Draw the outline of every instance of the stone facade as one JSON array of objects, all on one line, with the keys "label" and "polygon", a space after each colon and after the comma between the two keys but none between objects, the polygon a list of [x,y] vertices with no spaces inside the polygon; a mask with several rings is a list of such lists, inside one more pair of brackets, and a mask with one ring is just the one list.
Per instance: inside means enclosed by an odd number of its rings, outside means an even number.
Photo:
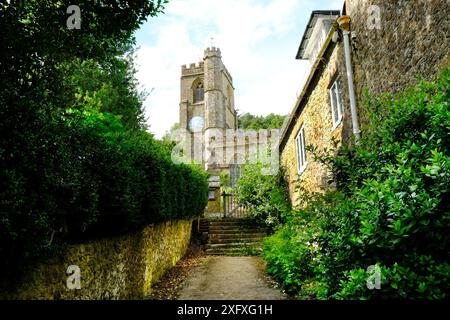
[{"label": "stone facade", "polygon": [[[372,94],[387,92],[394,94],[415,83],[418,75],[426,79],[434,75],[436,71],[447,63],[450,51],[450,0],[347,0],[345,6],[346,14],[351,17],[352,46],[352,53],[356,94],[360,107],[360,117],[363,124],[366,120],[365,111],[363,105],[363,97],[365,88]],[[379,10],[379,30],[371,18],[377,16],[377,6]]]},{"label": "stone facade", "polygon": [[351,124],[349,117],[348,105],[344,103],[344,119],[335,127],[333,126],[332,115],[328,93],[331,82],[340,75],[344,92],[346,87],[345,83],[346,79],[345,73],[338,69],[338,51],[334,45],[330,45],[317,70],[313,78],[309,87],[305,89],[304,96],[299,107],[301,111],[292,123],[291,127],[286,135],[286,139],[281,146],[280,161],[285,171],[289,187],[289,192],[291,200],[294,205],[298,203],[300,193],[297,189],[300,187],[309,192],[316,192],[327,189],[328,173],[325,167],[313,159],[312,155],[307,151],[307,163],[306,168],[300,175],[296,153],[296,149],[295,140],[301,127],[304,126],[305,141],[307,145],[312,145],[317,146],[320,150],[333,148],[333,139],[339,141],[350,134],[349,129],[349,122]]},{"label": "stone facade", "polygon": [[[139,232],[112,239],[104,239],[81,244],[71,245],[67,247],[64,253],[49,260],[37,266],[30,267],[24,278],[20,282],[14,281],[15,290],[0,290],[0,299],[55,299],[82,300],[113,299],[142,299],[150,294],[152,284],[158,280],[168,268],[172,267],[184,254],[190,241],[192,220],[182,220],[180,221],[171,221],[147,227]],[[81,289],[68,289],[66,283],[68,276],[66,272],[69,265],[76,265],[80,268],[81,280]]]},{"label": "stone facade", "polygon": [[210,188],[208,196],[208,203],[206,208],[205,209],[206,217],[209,217],[220,216],[221,212],[222,212],[221,205],[220,182],[220,177],[218,176],[213,176],[209,177],[208,182]]},{"label": "stone facade", "polygon": [[[372,96],[384,92],[395,94],[416,82],[417,75],[427,79],[434,75],[439,68],[448,62],[450,43],[450,33],[448,19],[450,8],[448,1],[440,0],[418,1],[400,0],[346,0],[342,13],[351,17],[351,49],[358,117],[364,134],[364,126],[367,122],[367,114],[364,105],[364,92],[366,88]],[[320,151],[331,148],[333,139],[339,141],[352,139],[352,127],[342,31],[335,24],[328,34],[321,51],[314,63],[301,94],[287,122],[283,128],[280,143],[280,153],[281,165],[285,168],[289,184],[291,201],[294,205],[298,203],[299,193],[297,186],[309,192],[320,192],[331,186],[326,183],[329,179],[325,168],[315,162],[311,154],[307,151],[307,167],[299,176],[296,152],[295,139],[301,126],[304,125],[306,145],[313,145]],[[343,118],[341,123],[333,129],[331,114],[331,106],[329,92],[330,80],[337,76],[341,79],[343,106]]]}]

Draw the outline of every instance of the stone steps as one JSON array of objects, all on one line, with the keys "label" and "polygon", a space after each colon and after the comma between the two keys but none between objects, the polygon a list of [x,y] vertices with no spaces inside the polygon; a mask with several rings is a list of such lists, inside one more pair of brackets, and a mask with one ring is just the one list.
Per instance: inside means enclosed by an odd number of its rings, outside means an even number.
[{"label": "stone steps", "polygon": [[235,218],[237,219],[221,219],[224,221],[218,220],[209,220],[209,224],[212,225],[239,225],[244,226],[251,225],[254,223],[246,219],[239,219]]},{"label": "stone steps", "polygon": [[207,228],[209,228],[209,230],[234,230],[232,229],[241,230],[247,230],[248,227],[247,227],[240,225],[211,225]]},{"label": "stone steps", "polygon": [[207,232],[208,232],[209,228],[209,222],[206,220],[201,220],[199,226],[199,231],[200,233]]},{"label": "stone steps", "polygon": [[227,236],[234,235],[236,236],[248,234],[257,234],[261,233],[256,230],[250,230],[247,232],[244,230],[209,230],[208,234],[211,235],[215,236],[216,235],[224,235],[225,237]]},{"label": "stone steps", "polygon": [[236,235],[238,234],[232,233],[217,233],[215,234],[209,234],[209,239],[213,240],[217,240],[236,239],[260,239],[266,236],[264,233],[243,233]]},{"label": "stone steps", "polygon": [[260,231],[256,228],[249,228],[247,229],[240,227],[239,228],[235,227],[231,228],[209,227],[209,228],[208,232],[211,233],[223,234],[230,233],[259,233]]},{"label": "stone steps", "polygon": [[245,222],[244,221],[240,221],[240,219],[224,219],[220,220],[212,220],[206,221],[211,225],[221,225],[219,226],[228,225],[236,225],[240,226],[245,224]]},{"label": "stone steps", "polygon": [[207,244],[206,247],[206,249],[216,249],[223,248],[221,249],[230,248],[238,248],[244,246],[249,246],[253,245],[259,241],[252,241],[250,242],[239,242],[221,243]]},{"label": "stone steps", "polygon": [[210,239],[209,238],[207,246],[209,244],[227,244],[232,243],[249,243],[260,242],[262,238],[263,237],[244,237],[246,236],[238,238],[234,237],[227,238],[229,239],[217,238]]},{"label": "stone steps", "polygon": [[246,255],[249,250],[260,250],[262,242],[262,240],[266,234],[262,232],[256,227],[248,223],[248,220],[240,219],[229,219],[213,220],[209,220],[208,237],[207,243],[205,249],[206,254],[211,255]]}]

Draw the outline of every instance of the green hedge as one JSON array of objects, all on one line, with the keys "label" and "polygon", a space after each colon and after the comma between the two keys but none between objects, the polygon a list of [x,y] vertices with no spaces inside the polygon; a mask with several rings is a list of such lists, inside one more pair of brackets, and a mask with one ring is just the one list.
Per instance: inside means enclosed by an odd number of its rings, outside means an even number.
[{"label": "green hedge", "polygon": [[0,182],[0,253],[2,270],[11,270],[37,257],[43,256],[64,243],[129,232],[148,224],[174,219],[183,219],[201,215],[207,203],[208,186],[205,173],[193,166],[173,164],[170,157],[170,150],[145,131],[125,129],[118,117],[86,108],[82,112],[69,110],[59,119],[51,121],[46,117],[36,118],[34,125],[35,130],[26,130],[29,134],[11,137],[1,145],[2,168]]},{"label": "green hedge", "polygon": [[[82,28],[78,30],[68,29],[63,18],[70,1],[0,1],[0,26],[3,46],[0,55],[0,262],[1,281],[10,271],[18,270],[37,257],[43,257],[70,241],[78,241],[128,232],[147,224],[166,220],[187,218],[201,214],[207,202],[207,183],[205,175],[196,168],[172,163],[169,149],[142,130],[145,126],[143,101],[146,94],[139,89],[133,59],[134,33],[145,20],[162,12],[167,1],[135,1],[126,5],[121,1],[97,1],[79,0],[82,11]],[[109,23],[113,15],[115,23]]]},{"label": "green hedge", "polygon": [[[318,195],[304,195],[308,200],[308,206],[295,213],[296,218],[291,219],[282,229],[266,241],[265,252],[269,271],[278,278],[286,289],[304,299],[308,292],[309,298],[366,299],[448,299],[450,294],[450,108],[450,70],[447,66],[438,78],[428,82],[423,81],[417,86],[394,98],[387,96],[367,99],[371,123],[358,146],[344,146],[335,153],[316,154],[318,160],[329,166],[338,190]],[[375,265],[379,272],[380,288],[375,290],[366,284],[377,277],[367,269]]]}]

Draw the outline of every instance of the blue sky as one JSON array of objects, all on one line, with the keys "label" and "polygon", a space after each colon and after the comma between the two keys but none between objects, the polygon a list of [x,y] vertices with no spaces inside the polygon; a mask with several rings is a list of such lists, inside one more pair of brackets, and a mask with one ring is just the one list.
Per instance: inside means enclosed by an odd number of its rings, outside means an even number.
[{"label": "blue sky", "polygon": [[138,50],[136,62],[138,71],[137,75],[141,88],[151,92],[145,103],[146,113],[151,132],[160,137],[178,120],[179,92],[181,65],[201,61],[204,49],[212,44],[210,39],[214,37],[213,44],[221,49],[223,61],[234,79],[236,108],[240,113],[249,112],[253,114],[264,115],[271,113],[288,114],[294,106],[298,94],[309,69],[308,62],[296,60],[295,57],[299,44],[312,10],[327,9],[342,9],[343,0],[170,0],[163,15],[149,19],[136,33]]}]

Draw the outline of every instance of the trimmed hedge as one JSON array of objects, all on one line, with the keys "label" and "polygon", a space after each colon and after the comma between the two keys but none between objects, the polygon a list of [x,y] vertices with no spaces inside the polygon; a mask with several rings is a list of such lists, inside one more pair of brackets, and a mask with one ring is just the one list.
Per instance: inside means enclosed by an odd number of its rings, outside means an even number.
[{"label": "trimmed hedge", "polygon": [[[48,254],[51,250],[68,241],[79,241],[97,237],[114,235],[138,229],[145,225],[175,219],[183,219],[201,215],[207,203],[208,186],[206,174],[196,167],[171,162],[169,149],[146,132],[137,130],[127,131],[118,117],[86,108],[82,112],[68,110],[61,119],[52,121],[37,118],[34,131],[28,130],[31,134],[13,137],[1,145],[2,167],[0,181],[0,245],[1,267],[3,271],[9,271],[35,258]],[[4,150],[11,150],[9,155]]]},{"label": "trimmed hedge", "polygon": [[[205,175],[196,168],[171,163],[169,150],[145,131],[143,100],[146,95],[138,89],[132,55],[134,42],[133,34],[146,19],[162,12],[167,1],[129,1],[128,6],[119,0],[107,2],[79,1],[83,11],[83,27],[75,32],[67,28],[62,19],[69,4],[67,1],[0,1],[0,28],[3,32],[0,56],[0,260],[1,280],[8,277],[8,272],[19,269],[36,257],[43,257],[69,241],[77,241],[127,232],[151,223],[200,215],[207,202],[207,183]],[[115,23],[108,23],[114,15]]]}]

